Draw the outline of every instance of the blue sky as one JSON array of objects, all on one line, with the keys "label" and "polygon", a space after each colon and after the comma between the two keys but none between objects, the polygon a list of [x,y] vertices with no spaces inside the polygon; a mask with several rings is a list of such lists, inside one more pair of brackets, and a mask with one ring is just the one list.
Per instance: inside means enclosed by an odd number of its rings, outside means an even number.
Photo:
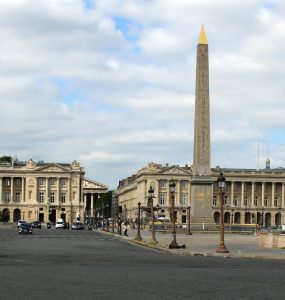
[{"label": "blue sky", "polygon": [[236,1],[155,0],[151,1],[129,0],[49,0],[45,1],[25,0],[1,0],[0,5],[0,126],[5,129],[0,132],[0,154],[16,156],[21,160],[35,159],[50,162],[72,162],[75,158],[86,170],[86,176],[115,188],[121,178],[129,176],[151,161],[163,164],[192,164],[193,148],[196,47],[201,24],[204,24],[209,43],[212,157],[212,166],[247,168],[257,168],[257,141],[260,140],[260,168],[264,165],[265,158],[270,158],[272,167],[285,166],[284,113],[285,107],[284,94],[285,46],[282,42],[285,38],[285,1],[240,0]]}]

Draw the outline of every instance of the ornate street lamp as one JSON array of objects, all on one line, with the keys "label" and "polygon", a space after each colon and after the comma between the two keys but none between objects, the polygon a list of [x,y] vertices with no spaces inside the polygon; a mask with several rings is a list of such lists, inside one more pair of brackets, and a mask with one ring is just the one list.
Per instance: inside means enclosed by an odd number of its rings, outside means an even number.
[{"label": "ornate street lamp", "polygon": [[191,226],[190,220],[191,216],[190,215],[191,210],[191,206],[190,204],[187,208],[187,232],[186,234],[188,235],[192,235],[190,226]]},{"label": "ornate street lamp", "polygon": [[154,220],[154,215],[153,202],[154,194],[154,190],[151,185],[148,191],[148,203],[150,206],[151,219],[152,227],[152,236],[151,243],[155,244],[158,243],[158,242],[155,237],[155,233]]},{"label": "ornate street lamp", "polygon": [[176,184],[174,180],[172,178],[169,183],[169,189],[171,202],[171,206],[172,224],[172,234],[173,238],[171,243],[169,246],[170,249],[185,248],[185,245],[180,246],[177,244],[176,237],[176,233],[175,216],[175,208],[174,204],[175,200],[175,190]]},{"label": "ornate street lamp", "polygon": [[112,228],[111,232],[114,233],[114,207],[113,204],[111,208],[112,222]]},{"label": "ornate street lamp", "polygon": [[218,184],[218,188],[220,189],[220,243],[219,247],[216,252],[219,253],[228,253],[230,252],[226,249],[224,241],[224,194],[226,186],[226,179],[223,175],[223,172],[221,171],[219,176],[217,180]]},{"label": "ornate street lamp", "polygon": [[106,204],[106,231],[109,232],[109,213],[108,215],[109,204]]},{"label": "ornate street lamp", "polygon": [[140,232],[141,227],[140,229],[141,224],[139,223],[141,223],[140,220],[141,216],[140,218],[141,204],[141,202],[138,202],[138,211],[137,226],[137,234],[135,238],[136,241],[141,241],[142,239]]},{"label": "ornate street lamp", "polygon": [[234,210],[232,207],[231,212],[231,218],[230,229],[232,229],[232,225],[234,224]]}]

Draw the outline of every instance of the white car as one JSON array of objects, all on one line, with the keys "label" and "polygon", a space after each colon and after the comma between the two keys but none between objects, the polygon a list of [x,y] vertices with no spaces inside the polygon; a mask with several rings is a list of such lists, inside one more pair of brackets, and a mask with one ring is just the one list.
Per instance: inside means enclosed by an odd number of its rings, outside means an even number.
[{"label": "white car", "polygon": [[65,228],[65,226],[64,222],[60,221],[61,222],[56,222],[55,227],[55,229],[64,228]]},{"label": "white car", "polygon": [[21,224],[25,224],[28,222],[24,220],[18,220],[18,221],[17,225],[19,229],[20,227]]}]

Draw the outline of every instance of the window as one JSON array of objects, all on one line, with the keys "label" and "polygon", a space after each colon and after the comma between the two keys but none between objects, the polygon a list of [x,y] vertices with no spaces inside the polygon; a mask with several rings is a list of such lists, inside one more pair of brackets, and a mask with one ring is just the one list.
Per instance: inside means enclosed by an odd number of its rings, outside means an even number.
[{"label": "window", "polygon": [[268,206],[268,198],[266,196],[264,199],[264,206]]},{"label": "window", "polygon": [[188,184],[187,180],[182,180],[181,183],[181,188],[187,188],[187,182]]},{"label": "window", "polygon": [[226,196],[224,196],[224,205],[227,206],[228,204],[228,197]]},{"label": "window", "polygon": [[45,178],[41,178],[43,177],[39,178],[38,177],[38,182],[40,186],[44,186],[45,184]]},{"label": "window", "polygon": [[20,186],[21,184],[21,179],[20,178],[16,178],[15,181],[15,185]]},{"label": "window", "polygon": [[74,190],[73,195],[73,199],[75,202],[76,198],[76,192]]},{"label": "window", "polygon": [[32,211],[28,211],[28,219],[32,219]]},{"label": "window", "polygon": [[10,193],[9,192],[5,192],[4,195],[4,202],[9,202],[10,200]]},{"label": "window", "polygon": [[63,193],[61,194],[61,198],[60,198],[62,203],[65,203],[66,201],[66,195],[67,194]]},{"label": "window", "polygon": [[212,202],[212,206],[217,206],[217,196],[214,196]]},{"label": "window", "polygon": [[248,202],[247,200],[247,196],[244,196],[244,206],[247,206]]},{"label": "window", "polygon": [[20,198],[21,196],[20,192],[16,192],[15,195],[15,202],[20,202]]},{"label": "window", "polygon": [[180,204],[182,205],[186,205],[187,203],[187,194],[181,194],[180,199]]},{"label": "window", "polygon": [[31,200],[32,195],[32,191],[29,191],[28,194],[28,199]]},{"label": "window", "polygon": [[234,196],[234,201],[233,205],[236,206],[238,205],[238,201],[237,196]]},{"label": "window", "polygon": [[55,202],[55,194],[56,193],[52,192],[50,194],[50,202],[53,203]]},{"label": "window", "polygon": [[50,178],[50,185],[54,186],[56,183],[56,178]]},{"label": "window", "polygon": [[164,188],[165,186],[165,180],[160,180],[160,188]]},{"label": "window", "polygon": [[66,179],[61,179],[61,185],[64,186],[66,185]]},{"label": "window", "polygon": [[159,204],[165,205],[163,204],[165,204],[166,194],[164,193],[160,193]]},{"label": "window", "polygon": [[10,178],[6,178],[5,180],[5,184],[6,186],[10,186]]},{"label": "window", "polygon": [[44,202],[44,192],[39,192],[39,202]]},{"label": "window", "polygon": [[278,205],[278,198],[276,196],[274,199],[274,206],[277,207]]},{"label": "window", "polygon": [[258,197],[255,197],[254,200],[254,206],[257,207],[258,203]]}]

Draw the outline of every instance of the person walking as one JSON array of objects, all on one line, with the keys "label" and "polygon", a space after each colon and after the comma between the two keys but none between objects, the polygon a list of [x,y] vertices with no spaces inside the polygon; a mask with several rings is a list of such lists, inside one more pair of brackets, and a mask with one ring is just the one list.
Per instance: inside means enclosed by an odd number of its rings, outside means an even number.
[{"label": "person walking", "polygon": [[127,224],[128,223],[124,223],[123,226],[124,236],[128,236],[127,231],[128,231]]}]

